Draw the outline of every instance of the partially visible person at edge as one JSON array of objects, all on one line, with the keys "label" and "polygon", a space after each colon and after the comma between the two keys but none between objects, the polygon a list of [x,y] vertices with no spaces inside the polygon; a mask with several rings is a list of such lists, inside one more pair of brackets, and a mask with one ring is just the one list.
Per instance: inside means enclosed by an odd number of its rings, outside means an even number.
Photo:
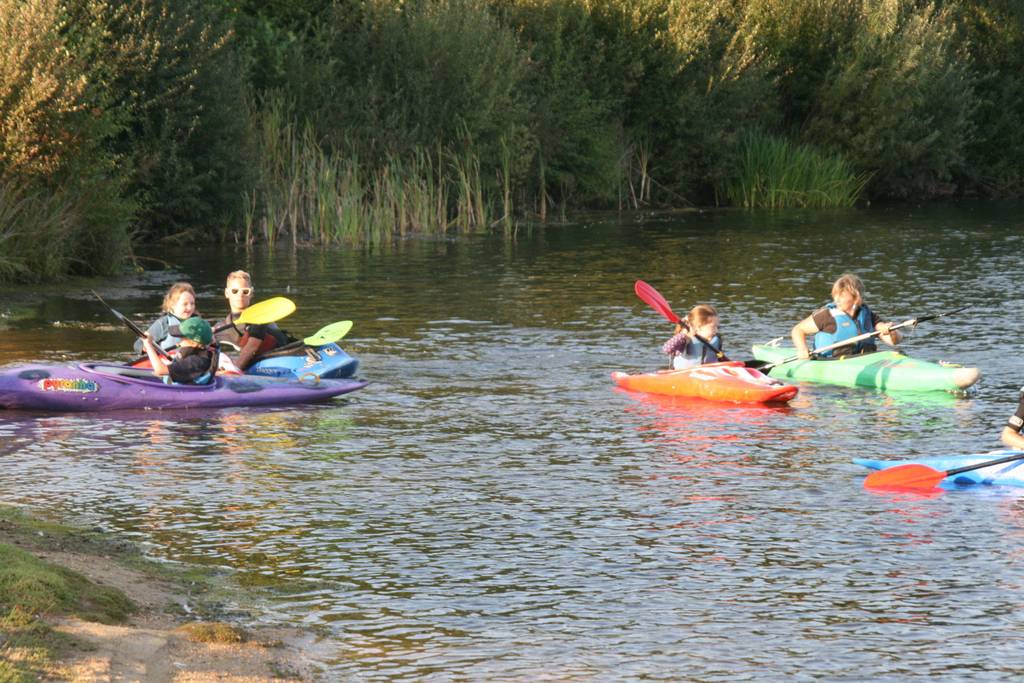
[{"label": "partially visible person at edge", "polygon": [[[170,287],[165,295],[161,309],[163,314],[149,326],[147,333],[148,337],[161,348],[167,351],[179,345],[181,337],[176,334],[178,326],[184,321],[198,314],[196,307],[196,294],[191,284],[186,282],[177,282]],[[144,353],[143,339],[136,339],[134,347],[136,353]]]},{"label": "partially visible person at edge", "polygon": [[209,323],[199,317],[190,317],[178,325],[181,336],[178,354],[169,365],[161,361],[154,340],[148,335],[141,340],[151,363],[154,374],[164,378],[164,383],[204,385],[212,382],[216,371],[218,351],[210,346],[213,341],[213,332]]},{"label": "partially visible person at edge", "polygon": [[1009,418],[1007,425],[1003,429],[1001,435],[1001,442],[1010,448],[1018,450],[1024,450],[1024,437],[1021,433],[1024,428],[1024,387],[1021,390],[1019,406],[1015,414]]},{"label": "partially visible person at edge", "polygon": [[[879,338],[888,344],[896,346],[903,337],[897,330],[889,331],[892,323],[883,321],[863,302],[864,288],[862,281],[855,275],[846,272],[836,280],[832,288],[833,302],[814,312],[792,328],[791,337],[797,353],[801,359],[811,358],[806,337],[813,335],[814,348],[822,348],[869,332],[880,332]],[[822,358],[843,356],[876,351],[874,337],[818,354]]]},{"label": "partially visible person at edge", "polygon": [[677,329],[676,334],[662,346],[662,352],[670,356],[672,369],[683,369],[709,363],[720,362],[726,358],[722,352],[722,340],[718,333],[718,313],[712,305],[700,304],[693,307]]},{"label": "partially visible person at edge", "polygon": [[240,349],[234,364],[243,371],[251,364],[256,357],[290,341],[286,334],[278,328],[276,324],[236,326],[235,321],[250,304],[255,290],[253,286],[251,277],[247,272],[239,270],[228,274],[226,282],[225,293],[231,312],[218,326],[216,337],[219,341],[231,342]]}]

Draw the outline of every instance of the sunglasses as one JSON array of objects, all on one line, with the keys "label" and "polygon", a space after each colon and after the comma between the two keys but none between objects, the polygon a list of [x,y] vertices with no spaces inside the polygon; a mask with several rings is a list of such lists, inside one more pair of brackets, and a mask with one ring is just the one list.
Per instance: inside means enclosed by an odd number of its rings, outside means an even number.
[{"label": "sunglasses", "polygon": [[235,295],[240,294],[244,296],[250,296],[254,290],[253,288],[232,288],[228,290],[231,294]]}]

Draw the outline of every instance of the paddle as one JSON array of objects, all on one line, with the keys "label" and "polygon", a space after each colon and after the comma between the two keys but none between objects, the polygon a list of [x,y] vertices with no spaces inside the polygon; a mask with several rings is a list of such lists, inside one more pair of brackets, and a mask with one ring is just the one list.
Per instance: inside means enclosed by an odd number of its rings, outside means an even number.
[{"label": "paddle", "polygon": [[303,339],[303,343],[309,346],[320,346],[337,341],[346,336],[353,326],[353,322],[349,320],[344,320],[326,325],[315,333]]},{"label": "paddle", "polygon": [[[867,339],[879,336],[888,332],[910,326],[915,326],[920,323],[951,315],[964,310],[969,306],[965,306],[948,312],[924,316],[908,320],[891,326],[885,331],[875,331],[866,333],[811,351],[810,356],[812,357],[834,349],[854,344]],[[799,355],[793,355],[782,360],[762,365],[756,365],[752,366],[766,373],[774,367],[802,359]]]},{"label": "paddle", "polygon": [[926,490],[933,489],[944,479],[961,473],[1017,460],[1024,460],[1024,452],[988,461],[945,471],[938,470],[921,464],[912,464],[902,465],[871,473],[864,479],[864,487],[876,489],[921,489]]},{"label": "paddle", "polygon": [[[254,362],[267,358],[293,354],[297,350],[304,347],[314,347],[321,346],[338,341],[344,337],[353,327],[352,321],[339,321],[325,326],[312,335],[300,340],[293,341],[283,346],[275,348],[254,358]],[[313,353],[312,349],[307,349],[307,353]]]},{"label": "paddle", "polygon": [[[295,303],[284,297],[275,297],[254,304],[245,309],[233,322],[234,325],[243,325],[252,324],[259,325],[272,323],[284,318],[294,312],[296,308]],[[234,326],[231,323],[216,327],[213,332],[219,332]]]},{"label": "paddle", "polygon": [[[124,324],[136,334],[140,338],[144,338],[148,335],[138,327],[135,323],[109,305],[100,295],[93,290],[90,290],[95,297],[106,307]],[[170,355],[157,345],[156,348],[157,354],[166,359],[170,359]]]},{"label": "paddle", "polygon": [[[672,311],[666,299],[652,286],[641,280],[636,280],[634,289],[638,297],[660,313],[671,322],[682,326],[688,330],[689,326]],[[717,349],[707,340],[695,333],[691,332],[692,336],[713,352],[719,361],[725,361],[729,360],[721,350]]]}]

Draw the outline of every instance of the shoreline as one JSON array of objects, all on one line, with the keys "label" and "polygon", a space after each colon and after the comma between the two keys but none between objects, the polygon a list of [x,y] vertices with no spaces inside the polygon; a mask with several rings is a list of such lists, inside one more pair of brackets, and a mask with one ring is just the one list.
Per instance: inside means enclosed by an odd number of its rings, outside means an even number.
[{"label": "shoreline", "polygon": [[34,511],[0,504],[0,556],[5,572],[0,578],[0,681],[66,680],[85,681],[128,680],[201,683],[212,682],[314,681],[317,671],[309,656],[318,636],[309,630],[273,626],[245,627],[216,604],[226,594],[244,591],[210,570],[167,566],[144,558],[133,544],[73,525],[51,522]]}]

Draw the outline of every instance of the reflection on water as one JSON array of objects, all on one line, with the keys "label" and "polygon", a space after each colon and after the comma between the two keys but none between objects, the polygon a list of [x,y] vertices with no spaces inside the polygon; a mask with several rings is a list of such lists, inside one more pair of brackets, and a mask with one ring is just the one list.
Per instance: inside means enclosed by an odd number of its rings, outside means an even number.
[{"label": "reflection on water", "polygon": [[[289,295],[299,306],[284,326],[300,335],[342,318],[357,322],[345,343],[373,384],[349,399],[300,408],[90,416],[4,415],[0,421],[0,499],[62,511],[139,540],[156,556],[232,568],[267,601],[259,616],[323,628],[325,676],[332,680],[896,680],[966,671],[982,679],[1013,680],[1024,667],[1016,638],[1024,589],[1024,509],[1018,492],[994,488],[913,497],[866,492],[853,456],[906,456],[992,449],[1024,379],[1016,358],[1024,328],[1006,309],[1007,292],[1017,291],[1019,224],[1015,210],[950,209],[771,214],[692,213],[635,224],[599,220],[526,234],[514,243],[485,238],[403,243],[388,253],[181,253],[179,270],[92,284],[117,308],[143,322],[152,315],[169,281],[192,279],[204,313],[219,314],[223,273],[241,267],[254,272],[261,292]],[[805,384],[789,406],[745,406],[629,393],[612,388],[611,370],[648,371],[664,362],[657,350],[672,328],[631,293],[637,276],[655,284],[677,311],[703,300],[717,304],[730,356],[782,333],[826,298],[831,280],[844,269],[861,274],[874,308],[896,320],[971,304],[971,317],[920,325],[903,345],[912,355],[981,366],[983,382],[966,398]],[[11,289],[0,300],[4,329],[0,360],[119,358],[132,342],[79,283],[60,289]],[[977,320],[995,321],[979,339]]]}]

